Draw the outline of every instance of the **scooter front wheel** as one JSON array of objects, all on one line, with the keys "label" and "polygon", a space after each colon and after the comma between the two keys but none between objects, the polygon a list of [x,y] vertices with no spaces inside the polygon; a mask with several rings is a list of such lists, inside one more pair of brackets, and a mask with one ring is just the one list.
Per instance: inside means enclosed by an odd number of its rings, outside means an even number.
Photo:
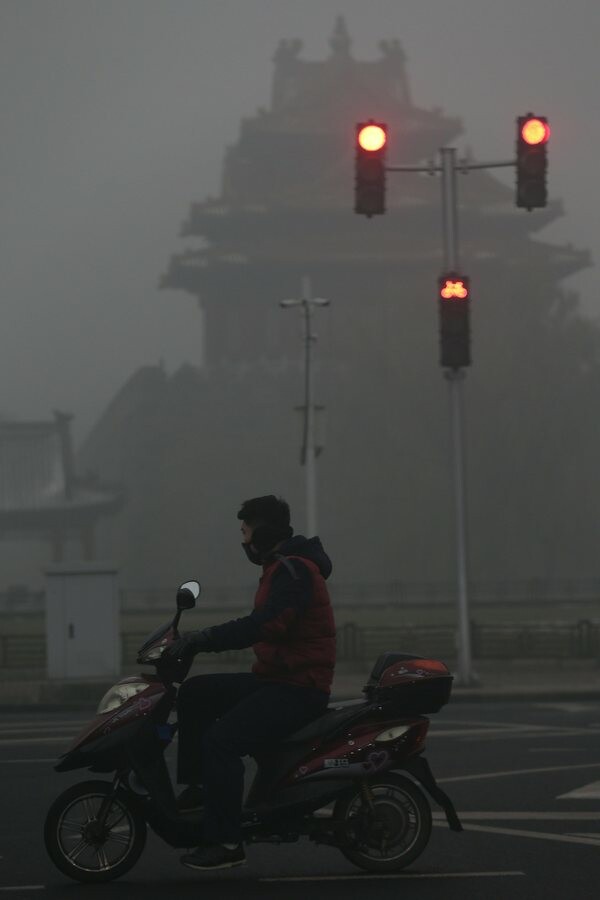
[{"label": "scooter front wheel", "polygon": [[47,815],[44,828],[45,846],[50,857],[59,870],[71,878],[85,883],[104,883],[119,877],[131,869],[144,849],[146,838],[146,823],[139,813],[131,807],[125,792],[117,791],[112,800],[103,827],[98,824],[98,815],[102,803],[112,790],[112,785],[106,781],[97,780],[79,783],[65,790],[52,804]]},{"label": "scooter front wheel", "polygon": [[401,870],[411,863],[423,852],[431,836],[432,820],[430,806],[425,796],[416,784],[409,779],[394,773],[388,773],[368,782],[372,800],[372,809],[367,802],[363,791],[357,787],[340,797],[334,808],[333,816],[339,840],[339,848],[345,857],[355,865],[367,871],[389,873]]}]

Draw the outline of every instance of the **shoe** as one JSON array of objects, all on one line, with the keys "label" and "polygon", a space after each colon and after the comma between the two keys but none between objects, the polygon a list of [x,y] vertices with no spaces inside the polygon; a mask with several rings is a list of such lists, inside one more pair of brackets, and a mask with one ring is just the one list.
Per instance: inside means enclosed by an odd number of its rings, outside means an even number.
[{"label": "shoe", "polygon": [[179,813],[188,813],[203,809],[204,805],[204,791],[202,787],[195,785],[190,785],[184,789],[176,799],[176,807]]},{"label": "shoe", "polygon": [[246,860],[243,844],[241,843],[234,849],[229,849],[221,844],[217,845],[201,846],[181,857],[182,864],[190,868],[201,870],[209,870],[227,868],[245,864]]}]

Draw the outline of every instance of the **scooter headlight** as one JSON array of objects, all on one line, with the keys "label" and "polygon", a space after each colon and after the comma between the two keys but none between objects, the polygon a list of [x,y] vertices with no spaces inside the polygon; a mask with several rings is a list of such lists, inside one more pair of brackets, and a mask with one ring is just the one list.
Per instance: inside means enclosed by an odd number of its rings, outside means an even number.
[{"label": "scooter headlight", "polygon": [[115,685],[108,690],[99,703],[97,710],[97,715],[108,713],[120,707],[128,700],[132,697],[144,691],[148,686],[146,682],[132,682],[134,683],[119,684]]},{"label": "scooter headlight", "polygon": [[387,729],[377,735],[374,739],[374,743],[385,743],[393,741],[403,736],[410,730],[410,726],[404,726],[398,726]]}]

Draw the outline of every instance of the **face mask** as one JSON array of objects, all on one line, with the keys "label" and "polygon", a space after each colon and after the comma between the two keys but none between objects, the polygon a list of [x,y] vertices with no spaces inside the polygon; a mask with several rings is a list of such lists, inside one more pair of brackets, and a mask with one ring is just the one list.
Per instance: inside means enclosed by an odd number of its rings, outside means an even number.
[{"label": "face mask", "polygon": [[251,563],[258,565],[262,565],[262,556],[253,549],[251,544],[245,542],[241,544],[246,556]]}]

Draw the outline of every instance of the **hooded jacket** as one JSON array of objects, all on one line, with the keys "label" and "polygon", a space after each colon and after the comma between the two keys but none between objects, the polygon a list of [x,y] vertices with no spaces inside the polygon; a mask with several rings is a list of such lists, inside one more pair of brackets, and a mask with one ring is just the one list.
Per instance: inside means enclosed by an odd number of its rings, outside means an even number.
[{"label": "hooded jacket", "polygon": [[335,664],[335,622],[326,583],[333,567],[318,537],[308,538],[298,535],[284,542],[263,566],[263,572],[254,601],[252,614],[209,628],[209,637],[215,651],[252,647],[256,656],[253,672],[266,680],[313,688],[329,693]]}]

